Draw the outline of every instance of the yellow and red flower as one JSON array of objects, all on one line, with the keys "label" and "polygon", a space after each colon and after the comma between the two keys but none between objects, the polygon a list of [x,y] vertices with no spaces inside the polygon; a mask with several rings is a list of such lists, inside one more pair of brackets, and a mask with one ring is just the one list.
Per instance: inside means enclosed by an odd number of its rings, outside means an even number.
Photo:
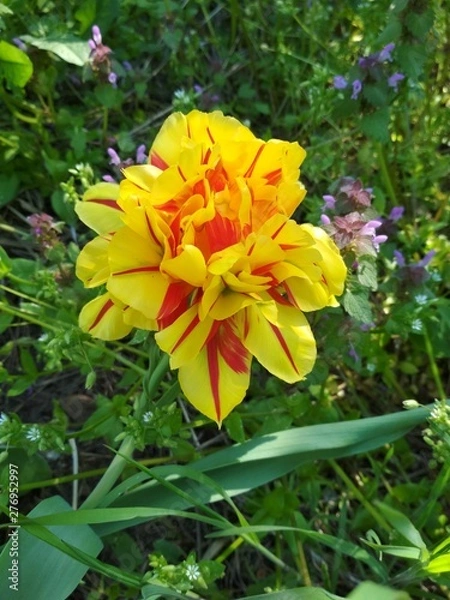
[{"label": "yellow and red flower", "polygon": [[242,401],[248,388],[252,355],[275,375],[288,382],[299,381],[312,369],[316,355],[315,341],[303,312],[336,305],[335,295],[342,294],[346,270],[338,249],[323,230],[308,224],[299,225],[289,218],[306,193],[299,180],[299,167],[306,153],[298,144],[275,140],[261,141],[236,120],[216,112],[209,114],[194,111],[187,115],[176,113],[166,120],[150,151],[149,164],[125,168],[122,184],[99,184],[88,191],[77,209],[80,218],[100,234],[81,251],[76,273],[88,287],[106,285],[106,291],[84,307],[80,315],[80,326],[94,336],[110,340],[124,337],[135,327],[157,331],[155,338],[161,349],[169,354],[171,367],[179,370],[180,385],[188,400],[201,412],[219,423]]}]

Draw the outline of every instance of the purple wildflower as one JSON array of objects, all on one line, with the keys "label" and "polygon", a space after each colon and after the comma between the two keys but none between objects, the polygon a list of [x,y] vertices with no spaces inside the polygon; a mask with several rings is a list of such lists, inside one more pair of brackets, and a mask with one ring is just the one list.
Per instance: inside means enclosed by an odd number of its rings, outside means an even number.
[{"label": "purple wildflower", "polygon": [[417,264],[417,265],[421,267],[425,267],[431,262],[432,258],[436,255],[436,251],[435,250],[431,250],[425,255],[423,259],[420,260]]},{"label": "purple wildflower", "polygon": [[108,80],[114,88],[117,87],[117,74],[114,72],[110,72],[108,75]]},{"label": "purple wildflower", "polygon": [[366,208],[370,206],[372,197],[372,188],[364,188],[361,181],[349,177],[343,179],[339,191],[341,197],[343,194],[349,205],[352,209],[358,209],[362,207]]},{"label": "purple wildflower", "polygon": [[121,165],[121,160],[119,156],[116,151],[112,148],[111,147],[107,149],[107,152],[111,160],[110,159],[110,164],[117,166]]},{"label": "purple wildflower", "polygon": [[398,72],[396,72],[388,78],[388,86],[392,88],[397,92],[398,88],[398,84],[406,77],[404,75]]},{"label": "purple wildflower", "polygon": [[406,263],[405,264],[405,260],[404,256],[401,251],[397,250],[394,250],[394,256],[397,263],[399,267],[404,267]]},{"label": "purple wildflower", "polygon": [[404,213],[405,209],[403,206],[395,206],[391,211],[388,217],[388,219],[395,222],[402,218]]},{"label": "purple wildflower", "polygon": [[133,70],[133,68],[132,64],[128,61],[127,62],[126,60],[122,62],[122,64],[125,70],[129,72]]},{"label": "purple wildflower", "polygon": [[147,157],[146,148],[144,144],[142,144],[137,148],[136,155],[136,163],[139,164],[146,163],[147,161]]},{"label": "purple wildflower", "polygon": [[334,196],[330,195],[324,195],[323,197],[324,203],[325,201],[324,209],[327,210],[334,210],[336,202],[336,198]]},{"label": "purple wildflower", "polygon": [[362,57],[358,59],[358,65],[363,69],[370,69],[374,67],[378,64],[378,54],[373,54],[366,57]]},{"label": "purple wildflower", "polygon": [[102,37],[100,29],[97,25],[93,25],[92,30],[92,34],[93,40],[96,45],[98,45],[102,44]]},{"label": "purple wildflower", "polygon": [[204,88],[198,84],[194,84],[193,89],[194,92],[199,95],[203,93],[204,92]]},{"label": "purple wildflower", "polygon": [[322,215],[321,219],[324,226],[327,231],[333,238],[338,248],[343,249],[352,250],[357,256],[368,255],[374,255],[378,252],[380,244],[386,241],[387,236],[383,235],[376,235],[376,229],[381,225],[381,221],[377,220],[366,221],[365,216],[355,211],[343,216],[337,216],[331,221],[326,215]]},{"label": "purple wildflower", "polygon": [[44,251],[54,247],[59,241],[59,228],[58,224],[54,222],[53,218],[49,215],[45,213],[36,213],[27,217],[27,221],[31,227],[31,232],[38,243],[42,251]]},{"label": "purple wildflower", "polygon": [[378,57],[379,62],[389,61],[390,63],[393,60],[391,54],[395,47],[395,43],[389,43],[379,52]]},{"label": "purple wildflower", "polygon": [[105,175],[103,176],[102,177],[103,181],[110,183],[116,183],[116,180],[110,175]]},{"label": "purple wildflower", "polygon": [[344,89],[347,87],[348,83],[346,79],[342,76],[338,75],[333,78],[333,84],[334,88],[339,90]]},{"label": "purple wildflower", "polygon": [[358,97],[362,89],[362,85],[361,80],[357,79],[352,82],[352,89],[353,91],[351,97],[352,100],[357,100]]}]

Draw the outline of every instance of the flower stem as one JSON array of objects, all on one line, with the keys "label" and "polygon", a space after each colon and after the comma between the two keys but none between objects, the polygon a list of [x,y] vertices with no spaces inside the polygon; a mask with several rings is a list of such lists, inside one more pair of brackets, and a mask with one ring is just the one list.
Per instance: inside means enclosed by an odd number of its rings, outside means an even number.
[{"label": "flower stem", "polygon": [[381,176],[387,192],[394,206],[398,204],[395,190],[393,185],[391,176],[388,168],[384,151],[382,144],[378,142],[377,149]]},{"label": "flower stem", "polygon": [[434,357],[433,347],[429,336],[426,328],[424,326],[424,336],[426,351],[429,359],[431,372],[433,376],[440,399],[444,401],[446,400],[447,396],[444,389],[440,375],[439,370]]},{"label": "flower stem", "polygon": [[[127,459],[131,457],[135,448],[135,441],[133,435],[128,435],[122,442],[118,451],[104,474],[94,489],[81,506],[84,509],[89,509],[97,507],[105,496],[112,488],[121,475],[124,469],[128,463]],[[164,354],[160,361],[156,366],[150,378],[146,395],[142,394],[135,406],[135,417],[140,418],[144,410],[147,403],[153,398],[161,380],[167,372],[169,364],[169,356]]]}]

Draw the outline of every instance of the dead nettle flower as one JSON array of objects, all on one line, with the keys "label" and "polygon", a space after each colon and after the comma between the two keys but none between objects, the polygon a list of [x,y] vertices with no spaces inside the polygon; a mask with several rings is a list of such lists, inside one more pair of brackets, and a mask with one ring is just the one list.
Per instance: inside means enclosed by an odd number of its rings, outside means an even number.
[{"label": "dead nettle flower", "polygon": [[36,213],[27,217],[27,221],[31,227],[31,233],[36,240],[42,251],[45,251],[56,246],[59,242],[60,224],[56,223],[51,216],[45,213]]},{"label": "dead nettle flower", "polygon": [[[147,162],[148,158],[145,145],[143,144],[138,146],[136,153],[135,159],[129,158],[122,160],[114,148],[110,147],[106,150],[110,159],[110,165],[114,166],[116,171],[120,171],[135,164],[142,164]],[[116,179],[110,175],[104,175],[102,178],[104,181],[113,183],[116,182]]]},{"label": "dead nettle flower", "polygon": [[413,286],[418,286],[424,283],[430,278],[430,274],[426,268],[436,254],[436,250],[431,250],[420,260],[416,263],[406,263],[404,256],[400,250],[394,250],[394,257],[399,267],[398,276],[404,283]]},{"label": "dead nettle flower", "polygon": [[356,66],[352,68],[351,72],[354,78],[349,80],[342,75],[338,75],[333,78],[333,87],[338,90],[343,90],[351,86],[351,94],[350,99],[357,100],[362,90],[365,83],[378,83],[383,80],[387,82],[388,87],[392,88],[396,93],[398,90],[398,84],[406,77],[402,73],[396,72],[389,76],[385,75],[386,68],[385,64],[393,61],[392,53],[395,48],[395,44],[391,42],[384,47],[381,51],[359,58]]},{"label": "dead nettle flower", "polygon": [[363,188],[361,181],[350,178],[343,178],[338,185],[338,190],[335,196],[327,195],[323,197],[325,203],[324,210],[334,212],[332,216],[325,214],[321,215],[321,221],[324,228],[334,240],[338,248],[354,252],[355,256],[374,255],[379,251],[379,245],[387,240],[387,235],[378,235],[376,230],[383,224],[380,219],[375,218],[371,209],[372,192],[371,188]]},{"label": "dead nettle flower", "polygon": [[109,56],[112,52],[111,48],[103,44],[101,30],[96,24],[92,28],[92,38],[87,41],[91,51],[90,56],[91,64],[93,71],[98,73],[105,77],[108,82],[114,87],[117,87],[117,74],[112,71],[111,61]]}]

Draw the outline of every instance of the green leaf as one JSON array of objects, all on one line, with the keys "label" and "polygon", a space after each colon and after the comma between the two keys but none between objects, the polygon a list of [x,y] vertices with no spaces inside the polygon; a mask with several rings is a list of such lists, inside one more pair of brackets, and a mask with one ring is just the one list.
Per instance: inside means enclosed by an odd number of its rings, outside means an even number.
[{"label": "green leaf", "polygon": [[359,292],[352,292],[351,290],[347,289],[343,297],[343,306],[347,313],[355,319],[363,323],[369,323],[373,322],[373,318],[371,306],[367,297],[365,291]]},{"label": "green leaf", "polygon": [[241,536],[250,533],[281,531],[289,531],[298,532],[311,539],[327,546],[336,552],[344,554],[353,558],[358,561],[363,562],[370,566],[373,572],[382,578],[386,577],[385,567],[373,556],[363,548],[349,541],[345,540],[326,534],[306,529],[284,526],[269,524],[271,525],[261,525],[241,527],[233,527],[224,529],[221,531],[207,535],[208,538],[224,537],[229,536]]},{"label": "green leaf", "polygon": [[317,588],[304,587],[302,588],[293,588],[289,590],[285,590],[259,595],[242,597],[238,600],[344,600],[341,596],[337,596],[325,590]]},{"label": "green leaf", "polygon": [[449,554],[445,554],[437,557],[431,560],[429,564],[424,568],[428,573],[439,574],[446,572],[450,572],[450,552]]},{"label": "green leaf", "polygon": [[12,270],[12,262],[10,258],[7,253],[1,245],[0,247],[0,277],[3,277]]},{"label": "green leaf", "polygon": [[422,72],[426,58],[426,54],[425,47],[421,45],[404,44],[398,47],[397,50],[398,61],[402,72],[413,79],[418,79]]},{"label": "green leaf", "polygon": [[390,138],[388,129],[390,117],[388,108],[383,108],[371,114],[363,116],[361,120],[361,130],[369,137],[380,142],[388,142]]},{"label": "green leaf", "polygon": [[411,12],[406,15],[405,22],[406,26],[413,35],[420,40],[424,40],[433,25],[434,19],[433,9],[429,8],[421,13]]},{"label": "green leaf", "polygon": [[[10,582],[7,577],[0,578],[0,598],[13,598],[17,600],[29,600],[31,594],[34,600],[64,600],[71,594],[87,571],[87,566],[58,549],[53,547],[26,531],[26,526],[22,526],[18,531],[18,542],[20,550],[19,571],[19,586],[13,597],[9,588]],[[51,527],[47,533],[52,533],[60,541],[68,543],[93,556],[99,553],[103,545],[98,536],[86,525],[75,527],[68,526],[58,527]],[[43,501],[28,514],[34,517],[51,514],[57,511],[73,512],[71,508],[61,497],[54,496]],[[0,572],[7,573],[11,565],[11,559],[12,541],[10,540],[0,556]]]},{"label": "green leaf", "polygon": [[[403,436],[415,426],[425,422],[433,406],[383,416],[351,421],[301,427],[262,436],[221,450],[191,464],[192,469],[206,474],[225,490],[231,497],[248,491],[280,477],[304,465],[317,460],[350,456],[378,448]],[[138,473],[121,483],[104,498],[102,506],[121,507],[157,507],[183,510],[195,504],[168,489],[156,481],[151,481],[146,473]],[[174,481],[173,466],[160,466],[151,470],[160,477],[171,478],[181,490],[186,490],[202,504],[222,500],[223,496],[201,483],[180,476]],[[102,535],[141,523],[141,518],[130,521],[99,525],[94,529]]]},{"label": "green leaf", "polygon": [[90,50],[86,41],[74,36],[69,35],[51,36],[44,38],[37,38],[30,35],[24,35],[21,39],[25,42],[39,49],[51,52],[66,62],[72,64],[79,66],[83,66],[88,62]]},{"label": "green leaf", "polygon": [[27,54],[15,46],[4,41],[0,41],[0,83],[4,78],[9,86],[24,87],[32,75],[33,71],[33,65]]},{"label": "green leaf", "polygon": [[349,600],[411,600],[409,594],[403,591],[396,590],[368,581],[360,584],[356,589],[352,591],[348,597]]},{"label": "green leaf", "polygon": [[402,513],[384,503],[377,501],[376,504],[380,511],[386,519],[395,529],[399,533],[414,546],[421,549],[426,549],[426,545],[419,532],[409,519]]},{"label": "green leaf", "polygon": [[368,255],[366,256],[362,256],[358,258],[358,262],[357,277],[360,284],[375,291],[378,288],[377,275],[376,259]]},{"label": "green leaf", "polygon": [[364,85],[363,90],[363,95],[373,106],[378,107],[382,107],[387,105],[388,101],[387,88],[378,82],[377,84],[368,84]]},{"label": "green leaf", "polygon": [[[16,196],[19,188],[20,180],[19,176],[15,173],[12,173],[8,175],[0,175],[0,207],[4,206],[13,200]],[[0,69],[1,71],[1,64]]]}]

